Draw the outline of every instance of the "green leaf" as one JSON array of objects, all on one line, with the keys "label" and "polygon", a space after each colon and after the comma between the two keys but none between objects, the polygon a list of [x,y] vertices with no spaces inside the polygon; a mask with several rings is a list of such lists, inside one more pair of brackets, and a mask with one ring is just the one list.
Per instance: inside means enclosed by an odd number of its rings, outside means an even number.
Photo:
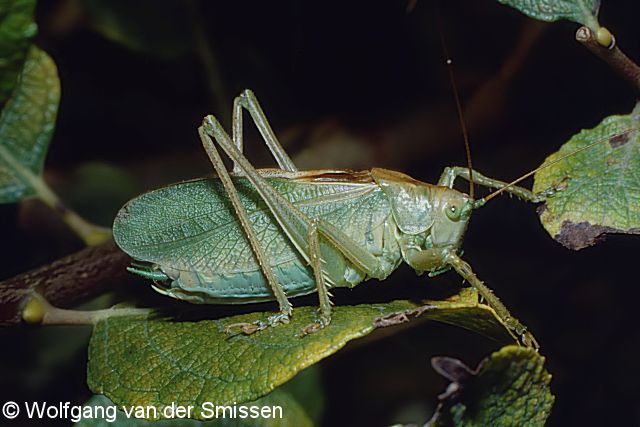
[{"label": "green leaf", "polygon": [[550,413],[554,400],[549,387],[551,376],[544,367],[544,359],[535,350],[514,346],[506,346],[482,361],[477,370],[471,370],[458,360],[449,358],[434,358],[433,363],[435,368],[454,382],[441,397],[442,401],[434,418],[427,425],[433,427],[473,427],[478,426],[509,427],[513,426],[526,427],[534,427],[543,426]]},{"label": "green leaf", "polygon": [[349,341],[366,335],[377,328],[401,323],[421,314],[427,318],[461,326],[484,334],[504,342],[515,342],[489,307],[478,303],[477,292],[466,287],[457,295],[445,301],[430,302],[425,307],[404,300],[375,305],[339,306],[334,308],[332,323],[327,327],[306,337],[300,338],[301,329],[315,320],[316,307],[297,307],[289,325],[280,325],[249,336],[241,335],[229,336],[224,333],[225,325],[238,322],[252,322],[266,317],[269,313],[253,313],[234,316],[225,319],[194,322],[148,317],[121,317],[107,319],[96,324],[89,348],[88,385],[94,393],[106,395],[119,405],[135,404],[161,406],[174,402],[199,406],[205,401],[214,401],[220,404],[240,403],[254,400],[270,392],[296,375],[301,370],[336,352]]},{"label": "green leaf", "polygon": [[552,237],[570,249],[578,250],[595,244],[602,235],[613,233],[640,234],[640,148],[640,138],[638,131],[640,124],[640,103],[630,115],[612,116],[605,119],[596,127],[576,134],[556,152],[544,160],[547,164],[590,144],[596,144],[588,148],[537,172],[534,178],[534,193],[556,188],[556,192],[549,196],[539,211],[542,223]]},{"label": "green leaf", "polygon": [[[92,418],[85,417],[74,425],[78,427],[106,427],[110,426],[121,427],[252,427],[269,427],[273,426],[284,427],[310,427],[314,425],[302,408],[288,392],[279,389],[262,398],[244,405],[246,407],[281,407],[282,418],[243,417],[229,418],[211,418],[207,421],[199,421],[178,416],[177,406],[174,407],[174,414],[173,418],[156,421],[150,421],[138,418],[128,417],[126,412],[121,407],[117,409],[112,401],[102,395],[96,395],[86,402],[85,407],[90,407],[94,414],[103,415],[98,408],[103,408],[104,415]],[[215,411],[209,412],[211,408],[207,406],[203,408],[192,408],[192,414],[203,411],[207,417]],[[240,405],[236,405],[236,414],[240,414]],[[167,409],[167,415],[171,415],[171,409]],[[275,408],[272,413],[279,414]],[[136,413],[129,408],[130,413]],[[185,407],[184,414],[189,408]],[[227,409],[227,414],[232,413]]]},{"label": "green leaf", "polygon": [[599,25],[596,16],[599,5],[599,0],[497,0],[501,3],[517,9],[521,12],[535,19],[550,22],[564,19],[584,25],[595,31],[599,28]]},{"label": "green leaf", "polygon": [[193,38],[193,25],[186,2],[178,1],[159,2],[154,0],[138,0],[134,2],[123,0],[84,0],[84,4],[88,11],[91,18],[91,26],[103,36],[132,50],[152,55],[164,59],[171,59],[186,53],[191,49]]},{"label": "green leaf", "polygon": [[33,20],[33,14],[36,2],[32,0],[0,0],[0,106],[4,105],[16,84],[19,74],[28,51],[31,38],[37,33],[37,26]]},{"label": "green leaf", "polygon": [[0,203],[12,203],[34,195],[42,185],[41,176],[45,157],[54,128],[60,96],[60,85],[56,67],[52,59],[42,50],[32,46],[29,52],[17,85],[11,97],[0,114]]}]

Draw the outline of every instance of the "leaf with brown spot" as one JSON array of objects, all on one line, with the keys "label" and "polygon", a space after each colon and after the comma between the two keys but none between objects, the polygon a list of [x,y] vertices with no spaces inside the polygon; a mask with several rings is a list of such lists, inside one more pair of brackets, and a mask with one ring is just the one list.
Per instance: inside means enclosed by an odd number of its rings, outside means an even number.
[{"label": "leaf with brown spot", "polygon": [[535,173],[533,192],[541,192],[551,188],[555,190],[538,211],[545,229],[559,242],[568,248],[578,250],[596,244],[608,234],[640,234],[640,107],[636,106],[632,114],[607,117],[594,129],[584,130],[575,135],[556,152],[545,160],[546,164],[585,147],[587,148]]}]

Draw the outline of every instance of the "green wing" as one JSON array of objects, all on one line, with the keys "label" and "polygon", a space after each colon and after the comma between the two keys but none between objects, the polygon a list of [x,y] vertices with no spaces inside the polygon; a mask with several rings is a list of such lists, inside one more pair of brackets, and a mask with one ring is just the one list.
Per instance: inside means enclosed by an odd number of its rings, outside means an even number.
[{"label": "green wing", "polygon": [[[117,244],[134,258],[183,271],[192,271],[207,274],[236,274],[260,270],[250,245],[236,218],[234,211],[219,180],[213,178],[184,182],[146,193],[128,202],[118,214],[114,222],[113,231]],[[270,184],[309,217],[326,219],[364,246],[373,229],[383,223],[390,213],[389,204],[377,185],[369,183],[304,182],[279,178],[268,178]],[[273,267],[292,262],[306,264],[250,183],[245,178],[234,178],[234,182],[258,237]]]}]

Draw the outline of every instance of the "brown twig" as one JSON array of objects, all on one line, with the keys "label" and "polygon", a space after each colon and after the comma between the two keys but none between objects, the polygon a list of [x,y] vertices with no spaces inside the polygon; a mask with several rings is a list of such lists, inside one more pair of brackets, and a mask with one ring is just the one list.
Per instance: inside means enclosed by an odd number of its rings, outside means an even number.
[{"label": "brown twig", "polygon": [[614,41],[612,47],[606,47],[597,42],[596,36],[590,28],[582,26],[578,29],[575,36],[576,40],[585,46],[593,53],[610,65],[613,69],[630,83],[634,88],[637,93],[640,93],[640,67],[621,51]]},{"label": "brown twig", "polygon": [[55,261],[47,265],[0,282],[0,326],[16,325],[22,323],[22,312],[26,303],[35,293],[41,296],[48,302],[59,307],[70,307],[104,291],[110,286],[124,283],[129,277],[126,268],[130,261],[130,257],[120,250],[112,240],[103,244],[85,249]]}]

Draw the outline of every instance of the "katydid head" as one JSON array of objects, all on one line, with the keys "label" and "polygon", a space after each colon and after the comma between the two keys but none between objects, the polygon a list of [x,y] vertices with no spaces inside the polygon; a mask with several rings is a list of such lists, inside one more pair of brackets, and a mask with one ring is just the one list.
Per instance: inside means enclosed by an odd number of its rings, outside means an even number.
[{"label": "katydid head", "polygon": [[436,251],[447,250],[457,251],[460,246],[475,204],[470,196],[454,189],[439,185],[433,185],[418,181],[402,173],[388,170],[374,168],[371,172],[373,178],[384,192],[391,207],[394,219],[399,231],[414,249],[418,250],[427,249]]},{"label": "katydid head", "polygon": [[385,194],[390,206],[394,222],[397,227],[397,236],[405,262],[419,272],[429,271],[434,272],[442,270],[446,264],[444,260],[447,254],[459,251],[472,211],[475,206],[473,199],[468,195],[448,187],[423,183],[398,172],[374,168],[371,172],[373,178]]},{"label": "katydid head", "polygon": [[437,210],[430,232],[431,241],[434,248],[449,249],[456,251],[460,247],[474,206],[474,201],[470,196],[453,189],[445,187],[434,187],[433,204]]}]

